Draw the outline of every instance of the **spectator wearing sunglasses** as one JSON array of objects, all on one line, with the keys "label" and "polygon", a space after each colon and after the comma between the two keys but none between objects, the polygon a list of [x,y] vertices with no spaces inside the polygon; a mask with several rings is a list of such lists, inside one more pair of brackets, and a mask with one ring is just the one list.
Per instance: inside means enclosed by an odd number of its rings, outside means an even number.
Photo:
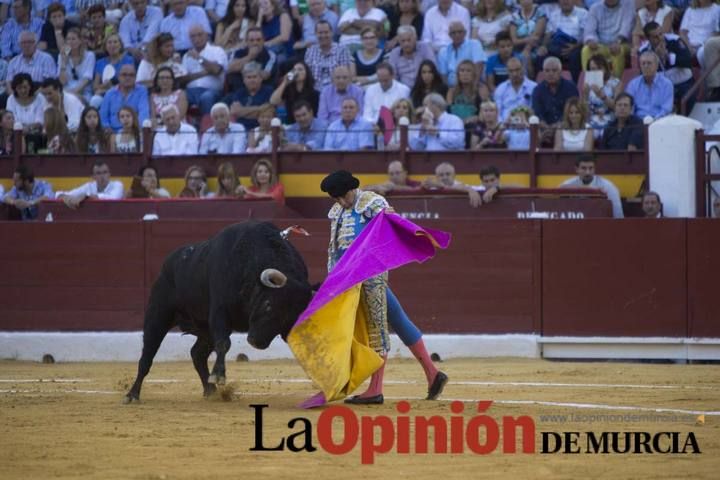
[{"label": "spectator wearing sunglasses", "polygon": [[121,108],[127,106],[131,107],[138,115],[140,126],[146,120],[150,119],[149,106],[149,98],[147,88],[136,83],[136,72],[134,64],[125,64],[120,68],[119,79],[119,84],[108,91],[103,98],[100,108],[100,113],[101,121],[104,126],[109,126],[114,132],[118,132],[122,126],[119,119],[118,114]]},{"label": "spectator wearing sunglasses", "polygon": [[105,40],[105,46],[106,56],[97,60],[95,66],[94,72],[93,89],[94,94],[90,103],[94,106],[98,107],[101,103],[103,95],[113,86],[119,84],[119,78],[118,74],[122,65],[129,64],[134,64],[134,60],[132,56],[126,52],[120,37],[118,34],[111,34]]},{"label": "spectator wearing sunglasses", "polygon": [[69,29],[65,38],[65,46],[59,57],[57,75],[63,85],[64,91],[71,93],[84,98],[89,101],[92,95],[92,83],[95,64],[95,54],[85,48],[80,32],[77,28]]}]

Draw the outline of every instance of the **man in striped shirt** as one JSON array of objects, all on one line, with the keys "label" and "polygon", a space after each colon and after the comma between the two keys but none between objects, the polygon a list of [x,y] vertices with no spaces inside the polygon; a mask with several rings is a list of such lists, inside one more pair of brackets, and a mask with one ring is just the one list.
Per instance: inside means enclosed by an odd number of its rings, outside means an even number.
[{"label": "man in striped shirt", "polygon": [[0,37],[0,50],[2,58],[9,59],[21,53],[21,47],[19,43],[20,33],[27,31],[33,32],[38,39],[41,34],[44,22],[41,18],[31,15],[32,4],[31,0],[14,0],[12,4],[12,10],[15,18],[9,18],[2,28],[2,34]]},{"label": "man in striped shirt", "polygon": [[306,64],[310,67],[315,83],[315,88],[319,93],[327,86],[331,84],[333,73],[338,66],[345,66],[349,67],[352,60],[348,49],[332,41],[332,27],[327,21],[321,20],[316,23],[315,31],[318,43],[307,49],[304,58]]},{"label": "man in striped shirt", "polygon": [[[87,13],[90,8],[96,5],[102,5],[105,9],[105,16],[107,22],[113,25],[117,25],[120,21],[123,15],[122,5],[124,0],[74,0],[74,4],[75,10],[82,20],[88,20]],[[67,15],[70,16],[70,11]]]},{"label": "man in striped shirt", "polygon": [[21,33],[19,41],[22,52],[11,60],[8,65],[7,78],[8,90],[11,90],[10,84],[15,75],[19,73],[25,73],[29,74],[35,84],[39,84],[48,78],[56,78],[57,68],[51,55],[41,51],[37,50],[37,38],[34,32],[26,31]]}]

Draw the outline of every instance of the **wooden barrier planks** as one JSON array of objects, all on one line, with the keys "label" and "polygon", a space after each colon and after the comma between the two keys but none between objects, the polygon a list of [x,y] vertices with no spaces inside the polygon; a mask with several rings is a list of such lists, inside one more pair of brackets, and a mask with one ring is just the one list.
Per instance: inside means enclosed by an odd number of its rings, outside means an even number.
[{"label": "wooden barrier planks", "polygon": [[142,224],[138,222],[104,222],[67,224],[4,222],[0,227],[1,236],[0,263],[2,270],[0,278],[0,330],[104,330],[133,330],[141,327],[144,307],[144,280],[145,256]]},{"label": "wooden barrier planks", "polygon": [[548,221],[543,223],[542,266],[543,336],[605,336],[684,337],[687,333],[686,307],[687,303],[686,280],[686,221],[682,219],[667,219],[660,221],[641,219],[627,219],[619,221],[597,219],[578,222]]},{"label": "wooden barrier planks", "polygon": [[[454,238],[450,248],[423,265],[411,264],[390,274],[391,286],[414,321],[427,333],[533,333],[552,336],[720,337],[720,298],[717,294],[717,273],[720,269],[720,223],[711,219],[605,220],[562,221],[458,218],[439,220],[416,220],[423,226],[450,231]],[[160,221],[152,222],[67,222],[41,223],[0,222],[0,330],[140,330],[147,295],[166,255],[179,246],[207,239],[231,222],[225,221]],[[309,237],[292,236],[291,240],[305,258],[312,283],[325,279],[328,220],[275,220],[282,227],[299,223],[313,235]]]},{"label": "wooden barrier planks", "polygon": [[688,222],[687,241],[688,251],[687,255],[688,267],[688,337],[703,337],[720,338],[720,248],[720,219],[695,219]]}]

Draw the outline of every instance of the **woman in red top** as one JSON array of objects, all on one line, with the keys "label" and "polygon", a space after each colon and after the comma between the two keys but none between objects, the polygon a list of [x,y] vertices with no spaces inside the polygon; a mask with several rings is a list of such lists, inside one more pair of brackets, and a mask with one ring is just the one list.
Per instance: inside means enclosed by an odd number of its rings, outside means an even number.
[{"label": "woman in red top", "polygon": [[268,159],[263,158],[256,161],[251,170],[250,174],[252,185],[245,189],[244,199],[255,199],[259,198],[266,199],[272,199],[283,205],[285,201],[284,196],[284,188],[282,184],[278,182],[278,178],[274,171],[272,164]]}]

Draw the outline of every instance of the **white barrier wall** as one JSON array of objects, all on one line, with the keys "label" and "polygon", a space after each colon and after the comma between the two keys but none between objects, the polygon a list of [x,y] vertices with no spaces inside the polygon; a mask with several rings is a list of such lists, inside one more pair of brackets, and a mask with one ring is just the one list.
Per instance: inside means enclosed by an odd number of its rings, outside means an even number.
[{"label": "white barrier wall", "polygon": [[[45,354],[51,354],[57,362],[103,361],[138,362],[142,348],[142,332],[0,332],[0,360],[10,359],[28,361],[40,361]],[[482,335],[429,334],[423,336],[429,352],[438,353],[443,358],[472,357],[513,357],[540,358],[540,353],[537,334]],[[293,355],[287,344],[277,338],[266,351],[252,348],[246,343],[246,334],[234,333],[231,337],[231,347],[227,358],[233,361],[239,353],[245,353],[251,360],[292,359]],[[170,332],[165,338],[154,361],[190,361],[190,348],[197,339],[191,335],[183,335],[177,332]],[[411,354],[396,335],[391,335],[391,356],[412,358]]]},{"label": "white barrier wall", "polygon": [[[521,357],[526,358],[662,359],[685,360],[720,360],[720,338],[620,337],[543,337],[533,334],[478,335],[474,334],[425,334],[423,338],[429,352],[438,354],[442,359],[459,358]],[[142,332],[0,332],[0,360],[39,361],[47,354],[52,355],[56,362],[128,362],[135,364],[139,359],[142,347]],[[244,353],[250,361],[294,358],[287,344],[278,339],[266,350],[256,350],[247,344],[245,334],[235,333],[231,337],[232,345],[227,357],[228,361],[235,361],[238,354]],[[155,358],[155,362],[168,361],[181,361],[190,362],[190,349],[195,340],[195,336],[169,332]],[[391,335],[391,358],[413,358],[410,352],[396,335]],[[209,361],[214,362],[214,354]]]},{"label": "white barrier wall", "polygon": [[649,167],[650,189],[659,193],[663,202],[664,214],[669,217],[694,217],[696,213],[695,198],[695,131],[703,127],[698,121],[682,116],[672,115],[660,119],[652,123],[649,128]]}]

